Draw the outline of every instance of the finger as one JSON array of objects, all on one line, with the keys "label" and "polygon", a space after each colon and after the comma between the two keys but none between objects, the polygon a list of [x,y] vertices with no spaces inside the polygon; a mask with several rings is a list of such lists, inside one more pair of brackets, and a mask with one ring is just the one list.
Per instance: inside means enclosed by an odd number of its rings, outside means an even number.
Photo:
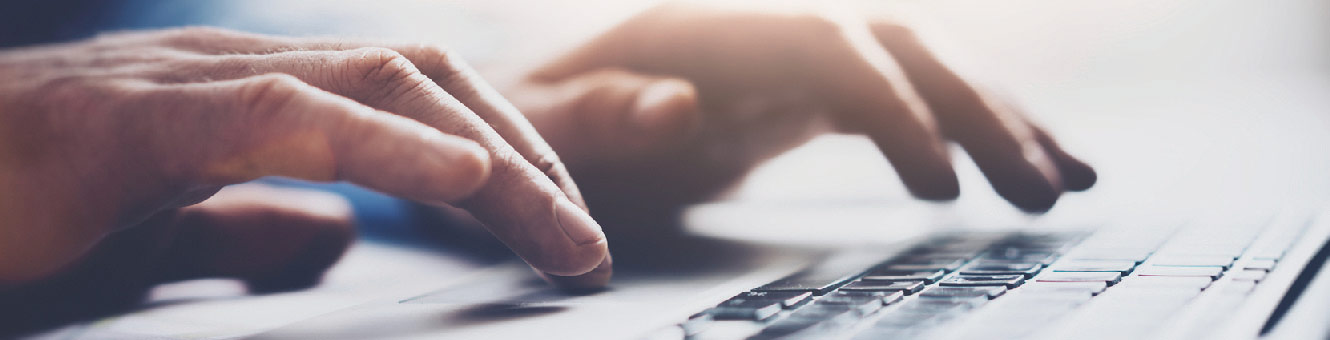
[{"label": "finger", "polygon": [[[562,104],[573,103],[582,116],[578,122],[599,127],[596,131],[582,131],[592,133],[637,134],[636,138],[604,139],[610,143],[640,140],[641,144],[627,146],[649,145],[688,125],[696,112],[696,92],[689,83],[674,78],[645,76],[607,68],[565,80],[557,87],[548,90],[562,92],[559,99],[578,98]],[[291,41],[287,42],[304,49],[341,51],[376,46],[383,46],[402,54],[426,76],[487,122],[516,151],[555,182],[574,203],[586,208],[584,200],[560,158],[568,156],[557,154],[530,122],[512,104],[481,78],[477,72],[454,54],[432,45],[375,44],[345,41]],[[592,150],[592,148],[561,148],[561,150]],[[630,123],[632,128],[626,129],[624,123]]]},{"label": "finger", "polygon": [[946,148],[929,109],[906,79],[899,65],[876,44],[865,29],[857,29],[836,23],[818,23],[826,36],[837,38],[810,57],[817,61],[816,89],[838,109],[843,124],[867,134],[883,152],[896,169],[907,188],[918,197],[928,199],[952,199],[959,195],[959,185]]},{"label": "finger", "polygon": [[1092,167],[1067,152],[1041,127],[1031,124],[1035,139],[1042,145],[1044,150],[1051,156],[1060,172],[1065,186],[1068,190],[1083,191],[1092,187],[1097,181],[1097,173]]},{"label": "finger", "polygon": [[594,292],[603,289],[609,281],[612,275],[612,262],[610,254],[607,253],[600,264],[590,271],[585,273],[571,276],[563,276],[545,273],[537,271],[537,274],[545,280],[566,291],[577,293],[583,293]]},{"label": "finger", "polygon": [[1009,111],[1022,118],[1030,128],[1036,140],[1053,160],[1061,175],[1065,189],[1075,191],[1084,191],[1092,187],[1097,181],[1097,172],[1088,164],[1066,151],[1043,127],[1031,121],[1025,113],[1025,110],[1008,96],[1002,92],[987,92],[996,95],[1000,104]]},{"label": "finger", "polygon": [[10,322],[0,323],[0,336],[121,312],[141,302],[154,285],[186,279],[222,277],[244,279],[256,293],[307,287],[318,281],[324,271],[339,258],[353,237],[350,205],[338,196],[325,193],[251,185],[241,185],[223,190],[215,197],[195,206],[164,211],[131,228],[110,235],[78,261],[57,275],[22,286],[0,290],[0,315]]},{"label": "finger", "polygon": [[1062,193],[1062,175],[1047,151],[1037,139],[1034,130],[1020,117],[993,102],[934,56],[909,28],[890,22],[874,22],[871,26],[876,39],[903,66],[904,71],[934,112],[944,132],[966,150],[999,194],[1025,211],[1046,211],[1052,207]]},{"label": "finger", "polygon": [[[409,46],[389,46],[389,48],[400,53],[418,67],[421,72],[489,124],[515,151],[557,185],[572,202],[586,209],[585,202],[563,163],[551,147],[540,135],[534,127],[515,107],[496,90],[481,78],[478,73],[460,58],[437,47],[422,45]],[[355,47],[356,43],[330,47],[345,49]]]},{"label": "finger", "polygon": [[155,262],[171,238],[170,222],[177,210],[172,209],[155,215],[135,227],[108,235],[77,260],[64,267],[58,272],[42,279],[0,289],[0,316],[7,321],[0,324],[0,337],[6,338],[75,321],[92,319],[126,310],[142,301],[155,283]]},{"label": "finger", "polygon": [[165,115],[149,121],[198,123],[165,126],[145,136],[158,139],[142,143],[157,159],[165,160],[165,171],[172,178],[203,185],[222,185],[245,182],[263,176],[284,176],[318,181],[345,180],[390,194],[426,201],[456,202],[472,194],[486,182],[489,166],[487,153],[470,140],[445,134],[412,120],[378,111],[306,84],[295,78],[284,75],[265,75],[205,84],[142,85],[141,107],[155,107],[149,114]]},{"label": "finger", "polygon": [[451,96],[485,121],[503,140],[529,163],[533,165],[553,181],[576,204],[586,209],[585,204],[578,189],[559,158],[519,111],[483,80],[462,59],[439,47],[427,45],[400,45],[363,43],[359,42],[298,39],[266,36],[206,28],[191,28],[167,33],[165,44],[175,47],[211,54],[230,53],[268,54],[294,51],[343,51],[373,48],[387,48],[401,54],[423,75],[432,80]]},{"label": "finger", "polygon": [[[551,274],[569,276],[588,272],[600,264],[608,251],[601,227],[542,171],[517,152],[485,121],[421,73],[410,60],[393,50],[382,48],[366,48],[348,51],[297,51],[263,55],[236,55],[205,58],[195,69],[204,74],[226,77],[240,77],[254,73],[278,72],[292,75],[310,84],[383,111],[400,114],[444,132],[475,140],[489,152],[492,160],[490,180],[474,194],[463,200],[450,203],[467,210],[480,220],[501,240],[535,268]],[[545,158],[547,165],[557,163],[557,159]]]},{"label": "finger", "polygon": [[157,281],[166,282],[199,278],[221,277],[243,279],[254,292],[285,291],[313,286],[341,256],[354,238],[354,222],[351,207],[343,198],[332,193],[255,185],[239,185],[224,189],[203,203],[181,209],[173,221],[176,234],[172,243],[163,254]]}]

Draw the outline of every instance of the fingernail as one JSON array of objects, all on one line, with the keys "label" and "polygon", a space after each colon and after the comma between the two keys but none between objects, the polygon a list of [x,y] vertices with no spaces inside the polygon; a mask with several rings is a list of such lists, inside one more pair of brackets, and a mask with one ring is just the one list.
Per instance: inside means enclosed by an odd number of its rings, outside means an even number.
[{"label": "fingernail", "polygon": [[596,268],[589,272],[578,276],[560,276],[542,272],[538,272],[543,278],[552,283],[558,288],[566,292],[575,294],[599,292],[603,290],[608,284],[612,275],[612,262],[611,258],[608,254]]},{"label": "fingernail", "polygon": [[560,199],[555,204],[556,216],[559,225],[568,238],[578,245],[583,245],[592,244],[604,241],[605,236],[601,228],[586,212],[570,201],[566,199]]}]

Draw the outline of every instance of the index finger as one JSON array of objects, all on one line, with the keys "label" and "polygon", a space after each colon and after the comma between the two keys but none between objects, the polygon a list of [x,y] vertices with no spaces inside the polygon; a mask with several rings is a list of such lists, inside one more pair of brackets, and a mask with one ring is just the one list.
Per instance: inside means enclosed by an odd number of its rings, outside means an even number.
[{"label": "index finger", "polygon": [[167,44],[190,50],[219,54],[237,52],[264,54],[291,50],[326,51],[343,51],[367,48],[386,48],[401,54],[423,74],[484,121],[515,151],[557,185],[572,202],[585,210],[585,202],[568,172],[553,150],[519,111],[490,86],[470,67],[453,53],[433,45],[381,44],[340,40],[300,39],[250,34],[202,28],[181,30],[176,37],[167,40]]},{"label": "index finger", "polygon": [[823,41],[819,49],[810,49],[808,57],[816,67],[810,78],[815,81],[814,91],[818,91],[837,111],[839,120],[848,127],[866,134],[887,157],[908,189],[916,196],[927,199],[952,199],[959,195],[959,182],[950,161],[950,157],[930,109],[907,80],[897,62],[873,41],[869,30],[839,22],[834,18],[813,17],[807,26],[814,36],[806,37],[805,41]]},{"label": "index finger", "polygon": [[[426,76],[404,55],[389,48],[362,48],[351,50],[303,50],[255,55],[232,55],[204,58],[204,70],[214,77],[276,72],[291,74],[315,86],[352,99],[381,110],[407,116],[439,130],[476,141],[490,152],[492,163],[489,181],[474,194],[452,204],[465,209],[485,224],[490,231],[534,267],[548,274],[558,276],[575,276],[601,268],[598,273],[608,271],[606,256],[608,249],[599,225],[540,169],[533,165],[493,129],[501,124],[483,119]],[[516,131],[533,134],[522,138],[539,138],[534,131]],[[557,165],[557,158],[543,158]]]},{"label": "index finger", "polygon": [[926,46],[912,29],[896,22],[878,21],[870,24],[877,41],[904,66],[906,75],[933,109],[946,134],[964,148],[1000,195],[1026,211],[1045,211],[1051,208],[1063,191],[1063,175],[1053,157],[1038,140],[1034,128],[1021,117],[976,88],[943,62]]}]

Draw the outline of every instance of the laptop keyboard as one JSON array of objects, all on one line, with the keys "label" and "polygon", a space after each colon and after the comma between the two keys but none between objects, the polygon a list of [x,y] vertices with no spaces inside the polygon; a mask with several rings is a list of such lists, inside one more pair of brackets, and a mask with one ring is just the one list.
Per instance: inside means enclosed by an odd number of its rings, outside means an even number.
[{"label": "laptop keyboard", "polygon": [[[1149,333],[1204,292],[1215,290],[1239,303],[1276,265],[1304,228],[1304,220],[1251,223],[1195,224],[1179,228],[1113,228],[1098,232],[1048,232],[950,233],[931,236],[884,260],[828,260],[785,277],[743,292],[693,316],[679,325],[691,339],[793,339],[1026,338],[1053,325],[1065,325],[1055,338],[1132,338]],[[715,325],[730,323],[745,324],[750,334],[711,332]],[[1290,226],[1282,228],[1262,228],[1275,222]]]}]

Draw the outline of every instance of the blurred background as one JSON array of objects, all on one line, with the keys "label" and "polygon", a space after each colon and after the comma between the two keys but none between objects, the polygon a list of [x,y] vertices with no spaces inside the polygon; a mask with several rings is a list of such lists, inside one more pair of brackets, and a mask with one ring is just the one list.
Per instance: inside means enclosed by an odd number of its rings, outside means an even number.
[{"label": "blurred background", "polygon": [[[1330,0],[1125,0],[1097,1],[1009,0],[885,0],[849,2],[868,15],[902,16],[917,22],[923,34],[962,70],[1007,91],[1060,138],[1069,149],[1090,160],[1101,172],[1101,184],[1089,193],[1069,196],[1050,213],[1049,218],[1143,209],[1193,209],[1197,211],[1318,204],[1330,195],[1330,148],[1330,17]],[[387,0],[85,1],[57,0],[6,5],[23,9],[0,14],[0,41],[9,46],[83,38],[101,31],[204,25],[275,34],[356,37],[366,39],[438,43],[460,53],[500,86],[534,65],[547,60],[659,1],[593,0],[571,1]],[[927,204],[911,201],[885,161],[864,138],[829,135],[763,166],[724,202],[694,209],[689,224],[703,233],[744,234],[744,229],[726,230],[730,225],[751,225],[754,217],[774,225],[789,225],[786,235],[798,240],[819,236],[798,225],[817,220],[831,228],[854,228],[826,222],[827,216],[871,216],[901,224],[960,222],[951,210],[980,211],[985,220],[1021,223],[1032,219],[1004,205],[972,166],[961,160],[963,198],[952,204]],[[401,203],[341,185],[335,189],[351,195],[369,225],[394,216]],[[750,1],[753,6],[778,6],[784,1]],[[729,214],[737,209],[761,214]]]}]

